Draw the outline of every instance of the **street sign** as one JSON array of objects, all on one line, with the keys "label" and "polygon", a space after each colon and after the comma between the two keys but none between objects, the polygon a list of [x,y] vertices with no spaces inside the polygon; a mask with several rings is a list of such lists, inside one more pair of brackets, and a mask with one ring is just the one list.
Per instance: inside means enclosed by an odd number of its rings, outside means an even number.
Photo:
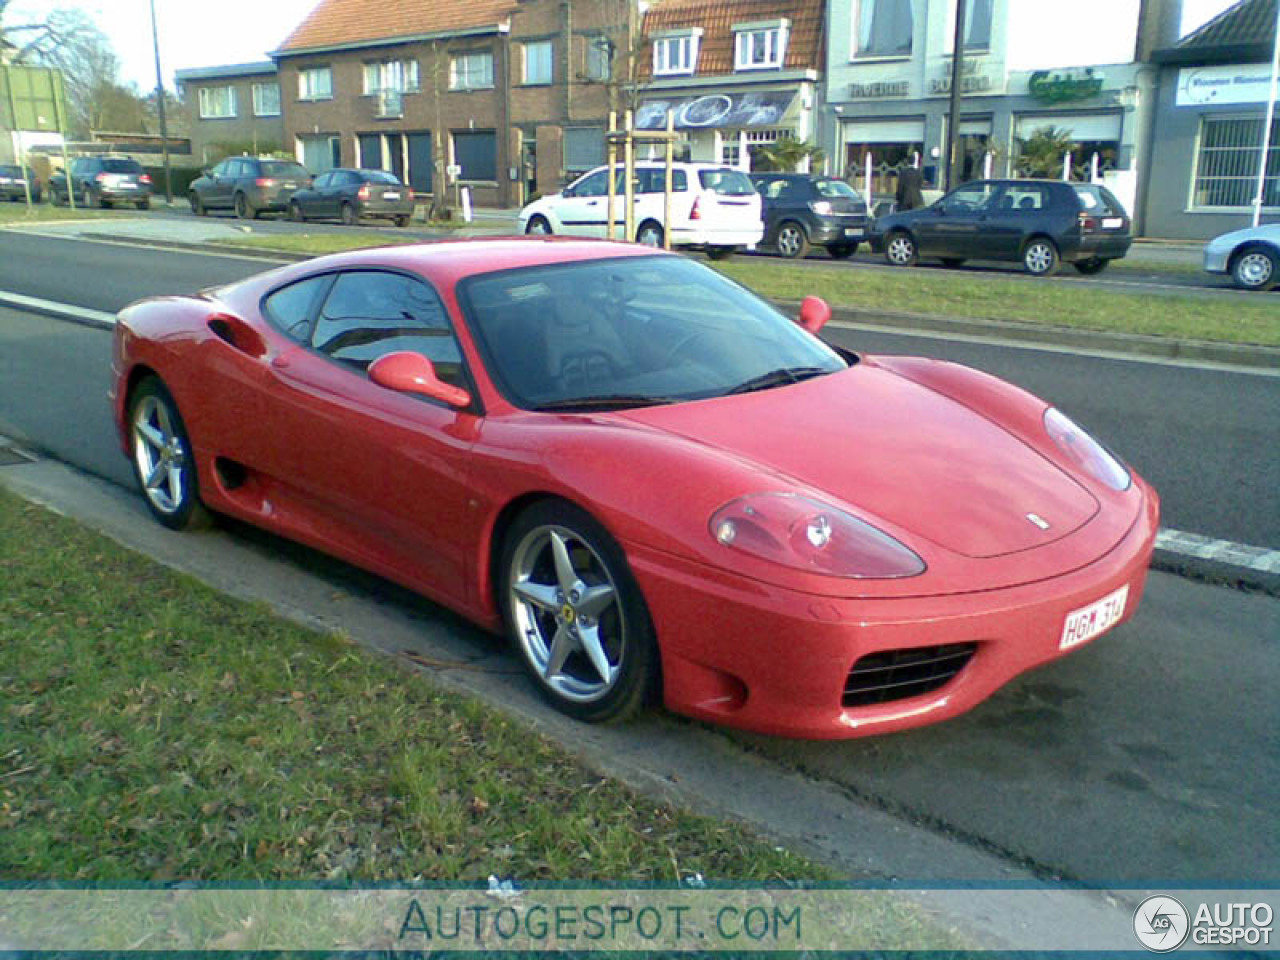
[{"label": "street sign", "polygon": [[66,97],[62,73],[58,69],[24,66],[0,66],[0,128],[13,131],[58,133],[65,130],[67,115]]}]

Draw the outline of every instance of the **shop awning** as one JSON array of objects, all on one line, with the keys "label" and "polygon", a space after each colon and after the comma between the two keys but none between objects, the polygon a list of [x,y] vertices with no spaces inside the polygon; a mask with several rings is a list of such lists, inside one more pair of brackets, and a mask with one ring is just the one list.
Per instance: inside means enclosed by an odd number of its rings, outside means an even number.
[{"label": "shop awning", "polygon": [[792,119],[786,116],[797,95],[794,91],[775,91],[738,94],[707,94],[695,97],[644,100],[639,106],[636,116],[636,129],[652,130],[665,128],[667,111],[673,111],[676,129],[777,127],[788,124]]}]

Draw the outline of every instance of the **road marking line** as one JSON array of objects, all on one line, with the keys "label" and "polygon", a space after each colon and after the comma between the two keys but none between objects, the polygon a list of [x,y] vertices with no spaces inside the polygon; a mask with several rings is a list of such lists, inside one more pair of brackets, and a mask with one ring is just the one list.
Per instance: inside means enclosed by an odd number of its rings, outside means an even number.
[{"label": "road marking line", "polygon": [[105,329],[113,329],[116,321],[114,314],[28,296],[7,291],[0,291],[0,306],[6,306],[30,311]]},{"label": "road marking line", "polygon": [[1162,527],[1156,538],[1156,548],[1194,558],[1215,561],[1264,573],[1280,574],[1280,550],[1243,544],[1206,537],[1200,535]]}]

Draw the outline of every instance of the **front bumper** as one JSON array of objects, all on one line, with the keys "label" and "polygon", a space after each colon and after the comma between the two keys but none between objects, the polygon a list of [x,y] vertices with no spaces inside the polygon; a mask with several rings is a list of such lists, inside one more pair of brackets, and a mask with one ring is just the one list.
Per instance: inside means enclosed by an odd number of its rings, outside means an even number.
[{"label": "front bumper", "polygon": [[1215,247],[1211,244],[1205,247],[1203,255],[1203,269],[1207,272],[1224,274],[1228,272],[1228,266],[1232,249],[1227,246]]},{"label": "front bumper", "polygon": [[[673,711],[717,723],[775,735],[819,739],[841,739],[899,731],[951,718],[976,706],[1019,674],[1065,655],[1059,647],[1066,615],[1127,585],[1128,598],[1122,622],[1132,616],[1141,598],[1158,524],[1158,497],[1147,487],[1138,517],[1121,541],[1103,556],[1067,575],[1006,589],[906,599],[849,600],[799,593],[632,546],[627,551],[656,626],[662,655],[665,703]],[[977,651],[958,674],[933,692],[870,706],[846,707],[841,703],[851,668],[861,657],[881,651],[974,642]]]}]

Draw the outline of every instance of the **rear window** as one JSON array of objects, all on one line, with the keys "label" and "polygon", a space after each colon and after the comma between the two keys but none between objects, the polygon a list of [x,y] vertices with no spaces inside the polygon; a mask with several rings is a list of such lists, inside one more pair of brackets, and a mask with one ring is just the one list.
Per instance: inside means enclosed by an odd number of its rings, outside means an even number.
[{"label": "rear window", "polygon": [[268,177],[288,177],[309,178],[310,174],[302,165],[295,163],[273,161],[261,162],[261,175]]},{"label": "rear window", "polygon": [[860,195],[844,181],[832,179],[815,180],[815,188],[820,195],[826,198],[846,198],[860,201]]},{"label": "rear window", "polygon": [[399,180],[393,174],[383,171],[363,171],[360,176],[366,182],[370,183],[392,185],[397,186],[401,185]]},{"label": "rear window", "polygon": [[1126,214],[1121,204],[1105,187],[1093,184],[1074,184],[1073,188],[1083,210],[1090,213],[1094,212],[1111,216],[1125,216]]},{"label": "rear window", "polygon": [[729,169],[721,170],[703,170],[699,172],[699,178],[702,188],[720,195],[731,196],[749,196],[754,194],[755,190],[749,178],[740,171]]},{"label": "rear window", "polygon": [[0,176],[17,177],[21,177],[21,173],[18,167],[6,165],[0,165]]},{"label": "rear window", "polygon": [[120,174],[143,174],[143,166],[136,161],[128,159],[115,159],[107,158],[102,161],[102,169],[106,172]]}]

